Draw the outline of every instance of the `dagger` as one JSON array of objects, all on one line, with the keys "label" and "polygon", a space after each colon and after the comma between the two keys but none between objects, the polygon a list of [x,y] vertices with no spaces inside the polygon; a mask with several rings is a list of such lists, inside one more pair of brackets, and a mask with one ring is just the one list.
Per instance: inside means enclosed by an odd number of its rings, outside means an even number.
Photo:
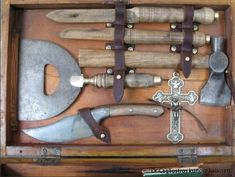
[{"label": "dagger", "polygon": [[[160,31],[152,30],[130,29],[126,28],[125,31],[124,42],[128,44],[166,44],[179,45],[183,43],[184,39],[184,33],[182,32],[178,32]],[[61,38],[70,39],[95,40],[110,41],[114,41],[114,28],[97,29],[87,28],[68,28],[61,32],[60,35]],[[200,32],[194,32],[193,35],[193,45],[196,47],[204,46],[204,45],[209,43],[210,41],[210,36],[204,33]]]},{"label": "dagger", "polygon": [[[25,129],[22,130],[24,133],[36,139],[41,141],[53,143],[57,143],[68,142],[94,136],[93,132],[80,114],[78,114],[66,117],[52,124],[45,126],[35,128]],[[91,113],[94,118],[96,122],[100,124],[101,122],[109,117],[122,116],[135,116],[133,115],[143,116],[158,117],[164,113],[163,107],[150,104],[123,104],[121,105],[109,105],[97,107],[92,109]]]},{"label": "dagger", "polygon": [[[109,23],[114,22],[115,18],[115,9],[65,9],[63,10],[56,10],[51,12],[47,14],[47,17],[54,21],[62,23],[105,23],[103,22]],[[184,18],[184,8],[175,8],[153,7],[135,7],[127,10],[127,23],[149,23],[157,22],[162,23],[166,22],[173,23],[179,23],[183,22]],[[203,24],[212,24],[215,20],[219,18],[219,13],[214,11],[212,8],[204,7],[200,9],[194,10],[194,14],[193,21]]]}]

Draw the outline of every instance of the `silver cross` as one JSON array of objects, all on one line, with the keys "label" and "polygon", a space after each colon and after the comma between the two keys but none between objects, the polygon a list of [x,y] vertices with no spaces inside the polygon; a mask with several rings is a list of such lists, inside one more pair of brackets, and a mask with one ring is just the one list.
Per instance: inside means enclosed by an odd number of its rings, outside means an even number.
[{"label": "silver cross", "polygon": [[[179,74],[175,72],[174,72],[172,78],[168,81],[168,85],[172,88],[170,93],[164,93],[161,91],[156,92],[153,96],[152,98],[154,101],[162,103],[167,102],[171,104],[172,108],[180,106],[182,102],[185,102],[191,105],[194,105],[198,99],[197,95],[194,91],[190,91],[186,94],[181,93],[181,89],[184,85],[184,81],[179,78]],[[180,131],[180,110],[171,110],[170,119],[170,131],[167,136],[167,139],[170,141],[174,144],[176,144],[183,140],[184,136],[183,135]]]}]

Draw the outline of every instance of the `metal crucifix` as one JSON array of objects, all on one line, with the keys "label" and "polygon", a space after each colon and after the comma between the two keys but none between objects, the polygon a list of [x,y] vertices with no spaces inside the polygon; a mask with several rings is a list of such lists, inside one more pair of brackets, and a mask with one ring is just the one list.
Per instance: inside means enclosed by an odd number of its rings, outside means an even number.
[{"label": "metal crucifix", "polygon": [[191,105],[194,105],[198,99],[198,98],[197,94],[193,91],[189,91],[187,94],[181,93],[181,89],[184,85],[184,81],[179,78],[179,74],[175,72],[174,72],[172,78],[168,81],[168,85],[172,88],[170,93],[164,93],[161,91],[156,92],[153,96],[152,99],[157,102],[163,103],[166,102],[170,103],[172,108],[170,116],[170,131],[167,136],[167,139],[173,143],[174,144],[176,144],[183,140],[184,136],[183,135],[180,131],[180,114],[181,110],[179,109],[173,109],[178,107],[182,104],[181,103],[185,102]]}]

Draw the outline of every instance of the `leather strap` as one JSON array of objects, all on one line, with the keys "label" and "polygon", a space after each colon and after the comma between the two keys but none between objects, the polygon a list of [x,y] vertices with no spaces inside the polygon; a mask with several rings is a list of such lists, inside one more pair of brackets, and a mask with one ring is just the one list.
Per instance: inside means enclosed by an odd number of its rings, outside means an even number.
[{"label": "leather strap", "polygon": [[225,72],[226,78],[226,80],[229,87],[230,88],[234,103],[235,103],[235,88],[233,78],[232,73],[230,69],[229,69]]},{"label": "leather strap", "polygon": [[192,54],[193,33],[193,24],[194,8],[191,6],[186,6],[184,7],[185,15],[184,20],[182,24],[182,28],[184,35],[184,39],[183,44],[181,47],[181,66],[185,77],[188,78],[191,73]]},{"label": "leather strap", "polygon": [[124,92],[124,84],[126,67],[125,66],[125,57],[124,52],[125,48],[124,41],[125,30],[126,14],[126,4],[121,2],[115,4],[115,16],[114,29],[115,27],[114,41],[112,45],[112,48],[115,52],[115,58],[114,77],[114,81],[113,92],[115,99],[115,100],[118,104],[122,99]]},{"label": "leather strap", "polygon": [[79,112],[82,117],[88,125],[92,131],[95,137],[106,143],[110,144],[111,142],[111,138],[110,133],[108,129],[98,124],[94,118],[91,113],[91,110],[88,108],[83,108],[85,109],[80,109]]}]

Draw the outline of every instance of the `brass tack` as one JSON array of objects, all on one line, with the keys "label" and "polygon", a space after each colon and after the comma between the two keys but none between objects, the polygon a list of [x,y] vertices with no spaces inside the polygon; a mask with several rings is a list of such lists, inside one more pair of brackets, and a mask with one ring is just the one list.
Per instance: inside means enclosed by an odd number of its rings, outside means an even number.
[{"label": "brass tack", "polygon": [[117,75],[116,77],[118,80],[121,79],[121,75]]},{"label": "brass tack", "polygon": [[106,27],[110,28],[111,26],[112,28],[112,24],[110,23],[106,23]]},{"label": "brass tack", "polygon": [[198,52],[199,51],[195,48],[193,48],[192,51],[193,54],[197,54]]},{"label": "brass tack", "polygon": [[205,38],[206,42],[206,43],[210,43],[211,37],[208,35],[206,35],[206,40]]},{"label": "brass tack", "polygon": [[134,28],[133,27],[133,24],[129,24],[126,26],[130,29]]},{"label": "brass tack", "polygon": [[177,49],[176,46],[171,46],[171,50],[172,52],[176,52]]},{"label": "brass tack", "polygon": [[132,68],[130,71],[129,69],[129,74],[134,74],[135,72],[134,68],[133,70]]},{"label": "brass tack", "polygon": [[134,48],[130,46],[129,48],[128,46],[128,51],[134,51]]},{"label": "brass tack", "polygon": [[219,12],[215,12],[214,17],[216,20],[219,19],[219,15],[220,17]]},{"label": "brass tack", "polygon": [[105,49],[108,50],[112,49],[111,48],[111,45],[106,45]]},{"label": "brass tack", "polygon": [[186,61],[190,61],[190,57],[186,57],[185,60]]},{"label": "brass tack", "polygon": [[112,68],[108,68],[106,71],[107,74],[112,74],[113,72]]},{"label": "brass tack", "polygon": [[176,29],[176,24],[171,24],[170,28],[171,26],[171,29]]},{"label": "brass tack", "polygon": [[101,139],[105,138],[106,135],[103,133],[100,135],[100,138],[103,138]]},{"label": "brass tack", "polygon": [[198,25],[193,25],[193,29],[194,31],[198,31],[199,27],[198,29]]}]

